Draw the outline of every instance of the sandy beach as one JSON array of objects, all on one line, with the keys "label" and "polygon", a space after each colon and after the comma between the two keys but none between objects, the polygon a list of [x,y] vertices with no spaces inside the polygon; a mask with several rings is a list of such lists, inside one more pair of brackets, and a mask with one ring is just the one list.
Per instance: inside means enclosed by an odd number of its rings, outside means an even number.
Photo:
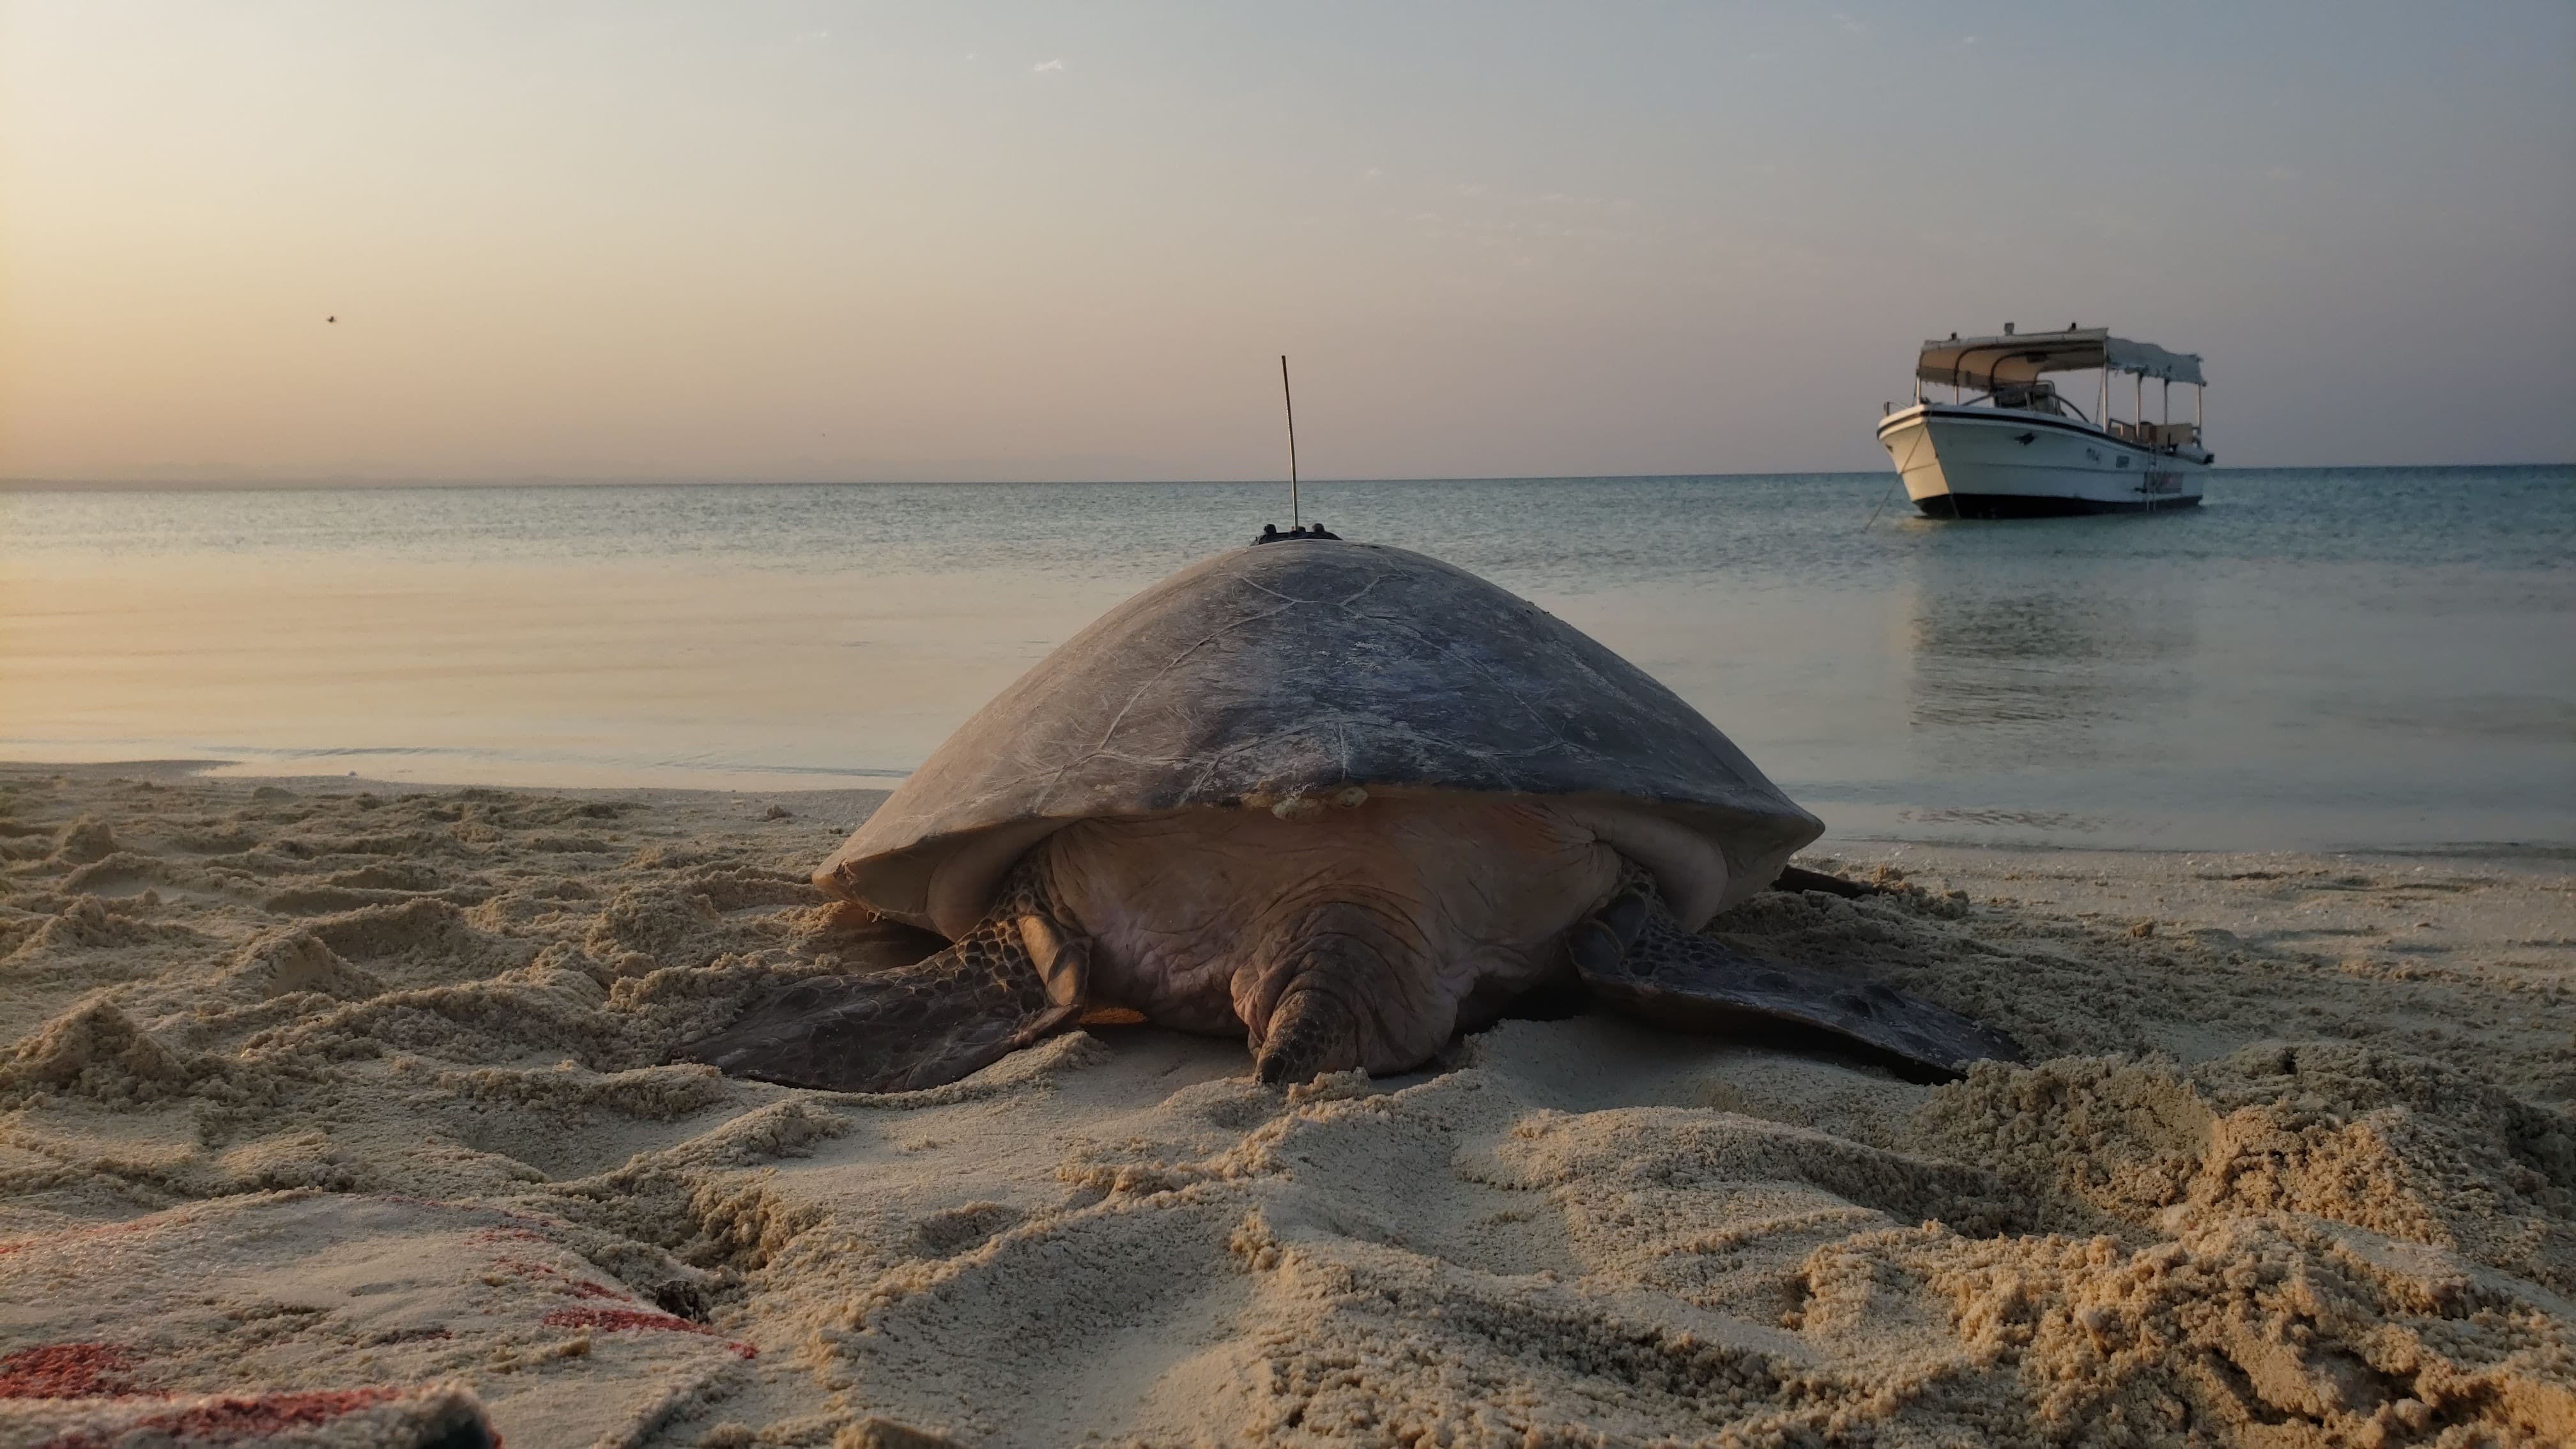
[{"label": "sandy beach", "polygon": [[2563,853],[2229,856],[1846,845],[1802,862],[1890,887],[1874,898],[1768,894],[1710,927],[1737,944],[1846,964],[2009,1028],[2035,1059],[1927,1087],[1819,1053],[1674,1035],[1606,1017],[1506,1022],[1412,1077],[1259,1088],[1242,1044],[1134,1027],[1068,1034],[937,1091],[863,1098],[734,1081],[663,1057],[794,977],[902,955],[901,932],[834,913],[805,877],[878,795],[402,789],[352,780],[209,780],[179,766],[10,766],[0,787],[0,1444],[60,1442],[82,1423],[131,1425],[207,1403],[260,1405],[277,1432],[356,1443],[479,1406],[512,1446],[598,1444],[2549,1444],[2576,1438],[2576,884]]}]

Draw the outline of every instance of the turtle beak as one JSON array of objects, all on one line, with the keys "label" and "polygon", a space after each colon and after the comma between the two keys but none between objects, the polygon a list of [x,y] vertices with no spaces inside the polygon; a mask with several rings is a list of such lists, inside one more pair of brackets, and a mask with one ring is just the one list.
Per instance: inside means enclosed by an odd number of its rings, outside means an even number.
[{"label": "turtle beak", "polygon": [[1318,986],[1301,982],[1290,986],[1270,1015],[1265,1035],[1256,1043],[1256,1078],[1265,1085],[1283,1085],[1307,1081],[1326,1073],[1360,1066],[1359,1021],[1346,1002]]}]

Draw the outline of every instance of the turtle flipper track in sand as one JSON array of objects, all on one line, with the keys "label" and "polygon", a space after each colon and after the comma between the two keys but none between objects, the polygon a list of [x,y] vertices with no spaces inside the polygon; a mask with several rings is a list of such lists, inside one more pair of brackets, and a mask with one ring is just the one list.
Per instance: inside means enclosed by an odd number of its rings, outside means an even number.
[{"label": "turtle flipper track in sand", "polygon": [[1592,991],[1655,1021],[1701,1030],[1738,1032],[1768,1023],[1787,1023],[1840,1036],[1911,1077],[1955,1078],[1981,1059],[2020,1060],[2022,1051],[2011,1038],[1939,1005],[1863,978],[1761,959],[1684,930],[1663,903],[1651,874],[1632,863],[1611,902],[1573,927],[1568,946],[1578,973]]},{"label": "turtle flipper track in sand", "polygon": [[1091,942],[1059,919],[1037,868],[1023,864],[996,891],[992,910],[976,928],[945,949],[909,966],[809,979],[748,1013],[724,1031],[681,1047],[674,1059],[707,1062],[732,1075],[809,1088],[870,1093],[914,1090],[952,1082],[1073,1022],[1082,1009]]}]

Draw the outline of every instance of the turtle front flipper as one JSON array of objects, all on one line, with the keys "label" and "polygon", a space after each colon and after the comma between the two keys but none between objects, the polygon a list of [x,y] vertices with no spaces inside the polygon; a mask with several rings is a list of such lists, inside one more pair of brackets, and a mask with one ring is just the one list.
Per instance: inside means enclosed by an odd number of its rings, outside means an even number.
[{"label": "turtle front flipper", "polygon": [[1663,903],[1651,874],[1631,863],[1613,899],[1570,931],[1569,949],[1578,973],[1593,993],[1657,1023],[1710,1031],[1729,1031],[1785,1023],[1835,1034],[1912,1077],[1955,1078],[1980,1059],[2020,1060],[2022,1051],[2011,1038],[1937,1004],[1863,978],[1758,958],[1684,930]]},{"label": "turtle front flipper", "polygon": [[1000,883],[991,912],[959,941],[911,966],[808,979],[747,1014],[723,1031],[683,1046],[674,1059],[711,1063],[727,1074],[801,1087],[872,1093],[914,1090],[953,1082],[1073,1022],[1081,1012],[1088,984],[1091,941],[1056,911],[1037,865],[1026,860]]}]

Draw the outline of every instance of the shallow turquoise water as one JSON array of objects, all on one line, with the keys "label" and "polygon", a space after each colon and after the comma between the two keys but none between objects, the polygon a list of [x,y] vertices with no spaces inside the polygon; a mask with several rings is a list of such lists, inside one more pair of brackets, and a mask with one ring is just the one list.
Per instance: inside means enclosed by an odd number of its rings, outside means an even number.
[{"label": "shallow turquoise water", "polygon": [[[1842,835],[2242,849],[2576,844],[2576,468],[2221,471],[2203,509],[2170,516],[1956,524],[1903,515],[1884,475],[1308,484],[1305,509],[1347,537],[1422,548],[1531,596],[1667,680]],[[0,494],[0,755],[19,759],[228,758],[260,772],[344,771],[422,780],[774,787],[898,776],[1020,669],[1134,588],[1286,517],[1275,485],[587,487]]]}]

